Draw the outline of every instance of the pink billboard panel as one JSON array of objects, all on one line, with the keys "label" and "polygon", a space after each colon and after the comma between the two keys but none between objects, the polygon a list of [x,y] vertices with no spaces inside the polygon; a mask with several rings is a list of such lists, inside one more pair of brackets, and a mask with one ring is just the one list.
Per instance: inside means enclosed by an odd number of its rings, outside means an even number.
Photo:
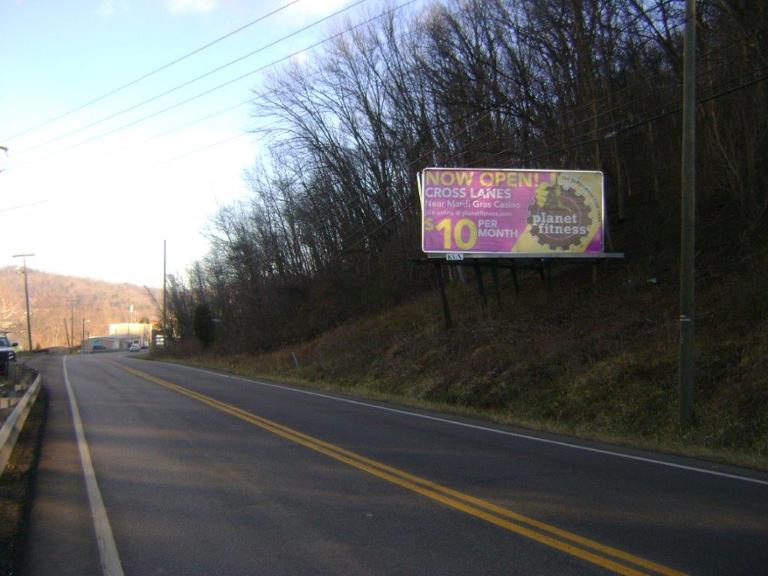
[{"label": "pink billboard panel", "polygon": [[428,168],[421,173],[419,181],[422,210],[422,250],[427,253],[455,253],[489,257],[507,255],[542,255],[598,254],[603,252],[603,176],[601,172],[591,171]]}]

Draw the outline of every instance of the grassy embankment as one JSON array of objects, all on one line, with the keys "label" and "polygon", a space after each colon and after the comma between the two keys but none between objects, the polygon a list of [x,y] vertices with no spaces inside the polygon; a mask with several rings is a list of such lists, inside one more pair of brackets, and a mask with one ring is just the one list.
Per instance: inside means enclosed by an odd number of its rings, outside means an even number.
[{"label": "grassy embankment", "polygon": [[684,432],[678,425],[678,286],[672,258],[647,257],[606,265],[596,285],[592,283],[589,268],[556,268],[547,289],[534,273],[521,274],[521,295],[515,296],[508,276],[503,277],[503,310],[498,307],[489,289],[489,312],[482,314],[474,284],[452,286],[449,294],[456,328],[450,333],[444,329],[438,293],[424,294],[408,304],[343,325],[311,341],[264,354],[217,355],[184,354],[183,361],[238,373],[485,418],[508,424],[684,454],[768,469],[768,253],[762,251],[744,266],[710,267],[719,271],[707,274],[705,265],[698,279],[697,372],[694,425]]}]

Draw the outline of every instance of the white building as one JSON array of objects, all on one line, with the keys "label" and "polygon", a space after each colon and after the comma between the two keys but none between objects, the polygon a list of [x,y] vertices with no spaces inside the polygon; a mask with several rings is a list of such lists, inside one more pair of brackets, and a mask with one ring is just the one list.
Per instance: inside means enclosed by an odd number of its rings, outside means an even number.
[{"label": "white building", "polygon": [[152,329],[151,324],[137,323],[118,323],[109,325],[109,336],[117,338],[126,343],[125,347],[128,347],[133,341],[137,341],[143,347],[148,347],[151,341]]}]

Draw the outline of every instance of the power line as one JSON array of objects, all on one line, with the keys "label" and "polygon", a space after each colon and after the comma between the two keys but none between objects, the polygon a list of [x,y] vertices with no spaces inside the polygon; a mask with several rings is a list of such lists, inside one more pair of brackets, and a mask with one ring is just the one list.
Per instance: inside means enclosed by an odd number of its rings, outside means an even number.
[{"label": "power line", "polygon": [[42,204],[48,202],[48,200],[43,200],[35,202],[29,203],[3,208],[0,208],[0,212],[3,212],[30,207]]},{"label": "power line", "polygon": [[[606,110],[570,125],[567,129],[572,129],[579,125],[614,112],[655,95],[657,93],[651,93],[616,105]],[[354,247],[367,237],[391,222],[416,203],[414,199],[409,202],[373,228],[353,242],[347,249]],[[529,157],[529,161],[533,161],[607,139],[607,136],[603,135],[598,137],[580,141],[566,147]],[[626,126],[610,131],[610,137],[618,135],[640,126],[678,112],[680,108],[676,108]],[[268,91],[212,114],[186,124],[179,129],[254,101],[260,97],[271,93]],[[764,77],[742,85],[730,88],[699,101],[700,104],[742,89],[752,85],[764,79]],[[168,162],[173,161],[228,142],[234,140],[240,136],[234,136],[205,146],[173,158]],[[640,81],[620,88],[615,94],[601,96],[598,101],[604,101],[640,84]],[[487,116],[495,110],[499,110],[509,102],[507,101],[498,106],[482,112],[480,117],[472,123],[476,125],[482,118]],[[462,125],[453,131],[455,136],[465,129],[466,125]],[[492,157],[511,151],[511,147],[492,154]],[[462,149],[455,152],[447,157],[456,157],[466,151]],[[439,126],[456,125],[457,121],[442,122]],[[418,162],[414,161],[407,164],[406,168],[412,168]],[[670,84],[665,88],[673,88],[680,85],[676,82]],[[463,116],[462,121],[475,113],[472,112]],[[723,49],[739,42],[740,38],[723,48]],[[153,137],[159,137],[176,130],[172,130]],[[617,120],[614,125],[622,124],[623,120]],[[579,108],[586,108],[592,104],[588,103]],[[568,112],[573,113],[579,109],[577,108]],[[469,162],[470,167],[477,162]],[[370,20],[360,24],[367,24]],[[433,125],[434,129],[438,125]],[[605,130],[605,126],[600,128]]]},{"label": "power line", "polygon": [[164,164],[171,163],[184,158],[221,145],[225,144],[243,137],[248,136],[248,133],[239,132],[239,133],[192,150],[162,161],[150,169],[151,169]]},{"label": "power line", "polygon": [[[413,4],[420,0],[407,0],[377,15],[334,34],[303,48],[225,82],[178,102],[112,129],[106,131],[72,145],[61,148],[53,153],[57,155],[78,148],[115,133],[134,126],[189,103],[276,65],[289,60],[305,52],[309,51],[338,38],[354,30],[401,9]],[[360,0],[354,4],[316,22],[315,25],[356,5],[367,0]],[[38,164],[46,158],[35,160],[13,167],[16,169],[33,164]],[[297,34],[293,33],[281,39],[283,40]],[[245,101],[231,108],[235,108],[246,103]]]},{"label": "power line", "polygon": [[[583,142],[590,144],[604,140],[680,111],[679,106],[658,114],[638,121],[628,126],[623,119],[618,119],[609,124],[601,126],[602,135],[591,138]],[[576,122],[562,127],[562,133],[572,130],[578,126],[595,120],[600,117],[641,101],[657,95],[658,90],[621,104],[582,119]],[[755,82],[749,82],[744,85],[739,85],[716,93],[709,97],[697,101],[701,104],[729,93],[751,86]],[[581,141],[575,144],[560,148],[554,151],[538,155],[529,155],[525,159],[532,161],[563,152],[582,145]],[[760,68],[735,78],[723,79],[719,85],[729,85],[760,72]],[[495,129],[491,128],[475,135],[475,140],[491,134]],[[569,111],[568,115],[572,115],[576,111],[593,105],[589,102]],[[492,157],[515,150],[511,147],[500,150],[490,156]],[[659,88],[680,88],[681,84],[676,82]],[[489,114],[493,109],[483,113],[473,124],[477,125],[481,119]],[[466,147],[448,157],[454,157],[468,150]],[[597,99],[598,103],[607,99],[608,95]],[[628,85],[618,91],[621,92],[633,86]],[[661,108],[666,108],[668,104],[664,104]],[[580,137],[588,137],[589,133]],[[646,111],[636,115],[643,115]],[[640,81],[635,84],[640,86]],[[587,131],[592,133],[592,128]],[[467,165],[476,164],[472,162]]]},{"label": "power line", "polygon": [[[416,202],[415,197],[391,214],[388,218],[362,234],[356,240],[352,238],[351,243],[347,245],[344,252],[348,252],[359,245],[365,240],[396,219],[413,206]],[[768,73],[749,81],[697,100],[697,107],[709,102],[755,85],[768,79]],[[682,108],[678,106],[675,108],[626,126],[616,131],[611,137],[622,134],[641,126],[680,112]],[[581,141],[559,149],[534,156],[530,156],[528,160],[533,161],[605,140],[605,136]],[[504,149],[490,156],[494,157],[513,150],[512,149]],[[413,168],[415,162],[409,162],[405,168]],[[471,166],[477,162],[472,162],[467,165]],[[458,156],[458,152],[451,156]]]},{"label": "power line", "polygon": [[[413,198],[401,207],[393,212],[390,216],[367,231],[362,233],[357,239],[351,239],[352,244],[346,246],[342,253],[348,253],[362,243],[366,239],[396,219],[415,204],[417,199]],[[464,125],[460,125],[453,130],[449,139],[454,138],[467,127]],[[456,126],[458,121],[444,122],[439,125],[433,125],[432,129],[453,125]],[[447,158],[455,158],[465,152],[465,148],[449,154]],[[405,165],[406,169],[413,168],[422,160],[414,160]],[[480,117],[474,123],[475,125],[484,117],[488,116],[493,110],[487,110],[482,113]],[[472,115],[473,113],[466,114],[459,120],[462,121]],[[343,237],[340,242],[343,246],[347,242]],[[581,121],[570,127],[574,127],[585,121]],[[630,104],[635,102],[639,99],[635,99],[626,104]],[[630,87],[630,86],[621,89],[622,92]],[[609,110],[614,111],[621,106]],[[505,102],[499,108],[509,103]],[[475,163],[471,163],[466,164],[470,166]]]},{"label": "power line", "polygon": [[[681,112],[682,108],[680,105],[676,107],[648,118],[638,121],[615,130],[607,135],[603,135],[576,143],[562,148],[553,152],[550,152],[529,157],[529,161],[534,161],[554,154],[566,152],[579,147],[584,146],[615,137],[640,127],[664,118]],[[696,103],[696,107],[719,98],[750,87],[768,79],[768,74],[766,74],[734,87],[729,88],[704,98],[698,99]],[[512,150],[507,148],[492,155],[497,156]]]},{"label": "power line", "polygon": [[143,143],[147,143],[179,131],[194,125],[226,113],[241,107],[254,101],[255,97],[253,98],[249,98],[238,103],[218,110],[214,112],[187,122],[165,131],[155,134],[146,139]]},{"label": "power line", "polygon": [[[275,93],[274,89],[265,90],[253,96],[234,104],[176,126],[155,134],[138,144],[127,145],[119,150],[131,149],[146,144],[155,140],[174,133],[199,123],[226,113],[246,105],[254,103],[260,99]],[[276,125],[281,121],[277,120],[258,127],[249,132],[258,132]],[[402,33],[399,38],[400,39],[412,33]],[[317,73],[313,76],[308,79],[321,75]],[[30,164],[28,163],[22,166]]]},{"label": "power line", "polygon": [[[582,124],[593,122],[597,119],[657,95],[660,89],[680,88],[680,82],[673,82],[657,87],[656,91],[644,95],[612,106],[566,127],[567,130],[571,130]],[[239,107],[253,102],[275,91],[269,90],[239,103],[190,122],[181,126],[151,137],[147,141],[155,139]],[[750,38],[750,34],[744,34],[724,46],[710,48],[704,53],[705,57],[715,52],[721,52]],[[641,80],[627,85],[610,94],[605,94],[597,98],[597,102],[603,102],[619,95],[642,84]],[[231,141],[240,136],[233,136],[173,158],[166,162],[170,162]],[[511,101],[507,98],[504,102],[482,112],[480,117],[474,120],[471,124],[477,126],[481,120],[495,111],[501,111]],[[569,110],[568,114],[572,115],[581,109],[585,109],[592,106],[592,102],[588,102],[576,108]],[[606,135],[586,141],[584,145],[607,139]],[[279,124],[280,119],[258,128],[262,130]],[[730,90],[716,95],[716,97],[744,88],[738,86]],[[456,120],[441,123],[440,127],[448,125],[458,125]],[[454,130],[454,137],[466,127],[460,125],[458,130]],[[611,137],[620,133],[615,130],[608,130]],[[474,111],[464,115],[461,120],[471,117]],[[399,35],[398,40],[411,34],[406,32]],[[493,128],[483,131],[483,135],[493,132]],[[622,120],[615,120],[614,126],[622,124]],[[547,156],[547,154],[531,158],[535,160]],[[735,78],[722,82],[729,85]],[[661,116],[661,117],[680,110],[676,109]],[[452,156],[458,156],[463,150],[455,152]],[[625,130],[620,126],[616,126],[624,131],[633,127],[629,127]],[[713,98],[709,98],[700,102],[708,101]],[[679,25],[675,25],[670,29],[674,29]],[[411,162],[409,168],[415,163]],[[432,128],[438,128],[435,124]]]},{"label": "power line", "polygon": [[369,0],[358,0],[339,10],[276,40],[268,43],[242,56],[207,71],[191,79],[144,100],[104,117],[65,133],[61,134],[42,143],[31,146],[16,153],[17,156],[39,148],[47,146],[62,139],[79,133],[160,99],[161,98],[186,87],[194,83],[266,50],[284,41],[300,34],[326,21]]},{"label": "power line", "polygon": [[[613,107],[602,110],[598,113],[588,115],[576,122],[563,127],[563,132],[572,130],[581,125],[593,122],[602,117],[642,101],[658,96],[661,90],[678,89],[683,85],[679,80],[664,85],[660,85],[653,91],[628,101],[616,103]],[[563,124],[566,120],[565,116],[572,116],[591,107],[595,104],[599,104],[617,96],[637,86],[642,86],[645,81],[640,80],[628,84],[611,93],[608,93],[568,110],[560,119]],[[752,40],[752,32],[741,35],[726,45],[710,48],[702,53],[701,57],[704,58]],[[476,126],[493,112],[502,112],[510,100],[506,99],[505,101],[482,112],[470,125]],[[622,128],[623,120],[615,120],[612,125],[600,127],[605,131],[615,133],[616,129]],[[495,128],[492,127],[474,135],[475,140],[494,134]],[[457,121],[448,121],[434,128],[450,125],[471,117],[476,112],[470,112]],[[722,81],[721,84],[730,84],[736,80],[740,80],[744,76]],[[605,136],[600,136],[588,141],[592,143],[605,139]],[[671,26],[670,30],[682,26],[684,22]],[[762,26],[756,29],[761,31],[766,28]],[[512,151],[511,147],[503,151]],[[746,75],[753,75],[752,71]],[[461,152],[467,151],[466,147]],[[457,152],[453,156],[460,154]]]},{"label": "power line", "polygon": [[[601,136],[580,141],[565,147],[528,157],[531,162],[605,140],[609,137],[614,137],[679,112],[682,108],[678,106],[674,108],[615,130],[608,136]],[[368,238],[395,220],[408,210],[416,203],[417,199],[413,198],[404,205],[393,212],[390,216],[359,236],[349,244],[342,238],[341,243],[347,245],[342,253],[347,253]],[[697,101],[698,106],[755,85],[768,79],[767,74],[743,83],[718,92]],[[169,163],[227,143],[247,135],[246,133],[240,133],[174,157],[162,163]],[[513,150],[509,148],[494,153],[491,158]],[[462,125],[452,132],[454,137],[466,127]],[[406,164],[405,169],[415,167],[418,161],[413,161]],[[465,151],[461,149],[448,156],[449,158],[458,156]],[[3,209],[8,210],[29,206],[25,205]],[[250,99],[230,108],[240,106],[254,99]],[[582,121],[568,127],[571,128],[584,122]],[[472,166],[478,162],[469,162],[467,166]],[[47,201],[42,201],[30,205],[40,204]],[[627,104],[637,102],[632,100]],[[448,124],[444,122],[441,126]],[[161,134],[154,137],[165,135]]]},{"label": "power line", "polygon": [[104,94],[82,104],[57,116],[53,117],[13,135],[7,138],[9,140],[14,139],[48,125],[86,108],[128,88],[199,53],[232,36],[284,10],[300,1],[301,0],[292,0],[286,4],[243,25],[218,38],[159,67]]},{"label": "power line", "polygon": [[[55,152],[57,154],[76,148],[102,138],[111,134],[130,127],[194,100],[207,94],[239,80],[246,76],[263,70],[264,67],[244,75],[224,84],[220,85],[209,91],[204,92],[193,97],[139,119],[80,142],[71,146],[68,146]],[[230,111],[242,106],[253,102],[261,96],[262,97],[269,94],[269,90],[260,95],[255,96],[223,109],[164,132],[155,135],[144,141],[147,142],[200,122]],[[193,82],[214,72],[209,72],[205,74],[152,98],[113,115],[67,134],[68,135],[84,130],[94,125],[112,118],[128,110],[136,108]],[[620,103],[610,109],[601,111],[600,113],[583,119],[578,123],[586,123],[622,108],[630,104],[653,96],[653,94],[648,94],[630,102]],[[482,115],[472,123],[476,125],[481,121],[483,117],[487,117],[494,111],[502,111],[502,109],[509,100],[483,112]],[[628,84],[611,95],[602,96],[599,100],[605,100],[610,97],[614,97],[632,87],[632,84]],[[294,53],[276,62],[271,63],[266,66],[271,66],[317,46],[313,45],[304,49]],[[724,47],[720,47],[718,51],[729,47],[740,42],[744,38],[748,35],[743,35]],[[43,160],[36,160],[34,161],[18,165],[14,168],[20,168],[32,164],[36,164]],[[47,145],[64,136],[59,136],[48,142],[32,147],[36,148]],[[248,57],[247,55],[213,70],[217,71],[227,66],[232,63]],[[412,2],[408,2],[400,6],[396,7],[388,12],[396,10]],[[575,114],[578,108],[567,111],[569,115]],[[360,24],[363,25],[383,15],[378,16]],[[340,10],[339,12],[332,14],[324,19],[330,18],[344,10]],[[467,118],[473,115],[473,113],[468,113],[462,118]],[[354,26],[343,32],[350,31],[358,26]],[[580,107],[584,108],[587,106],[591,106],[591,102]],[[299,33],[308,27],[295,32],[292,35]],[[231,35],[240,30],[239,28],[228,35]],[[22,154],[33,148],[22,150]],[[275,42],[280,42],[288,37],[285,37]],[[241,29],[248,26],[256,21],[245,25]],[[310,26],[316,25],[319,21],[309,25]],[[336,37],[334,36],[325,40],[327,41]],[[454,122],[449,121],[444,124],[450,124]],[[346,8],[354,7],[354,4]],[[262,17],[262,19],[274,13]],[[570,125],[573,128],[577,125]],[[708,51],[710,54],[713,50]],[[206,47],[202,47],[199,51]],[[405,33],[400,36],[405,36]]]}]

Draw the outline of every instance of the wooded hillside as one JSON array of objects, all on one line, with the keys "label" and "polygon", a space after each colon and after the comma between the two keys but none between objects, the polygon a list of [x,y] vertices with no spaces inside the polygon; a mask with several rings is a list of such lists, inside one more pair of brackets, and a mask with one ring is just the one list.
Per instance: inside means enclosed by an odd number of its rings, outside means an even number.
[{"label": "wooded hillside", "polygon": [[[109,323],[127,322],[129,318],[129,305],[134,305],[133,320],[138,321],[142,318],[158,319],[159,315],[156,305],[146,288],[130,284],[116,284],[90,279],[47,273],[29,268],[28,276],[33,343],[33,347],[67,346],[65,319],[68,327],[74,310],[74,332],[76,346],[81,340],[83,328],[83,319],[87,320],[85,330],[92,335],[107,335]],[[28,346],[23,275],[17,267],[0,268],[0,329],[8,330],[12,339],[19,342],[25,350]],[[161,298],[159,290],[152,290],[155,299]]]},{"label": "wooded hillside", "polygon": [[[205,301],[218,319],[217,342],[228,350],[263,350],[315,335],[353,316],[403,301],[429,286],[431,276],[408,261],[419,256],[419,207],[415,173],[428,166],[596,169],[605,173],[609,249],[626,252],[644,270],[674,279],[679,242],[680,124],[684,3],[679,1],[604,0],[467,0],[438,3],[416,14],[394,8],[352,26],[310,61],[295,61],[271,77],[267,91],[257,94],[253,125],[270,152],[248,175],[253,196],[214,215],[210,230],[211,254],[184,278],[173,278],[169,303],[178,336],[191,339],[195,306]],[[698,273],[706,280],[749,265],[751,256],[763,250],[768,210],[768,57],[768,3],[747,0],[698,3]]]}]

